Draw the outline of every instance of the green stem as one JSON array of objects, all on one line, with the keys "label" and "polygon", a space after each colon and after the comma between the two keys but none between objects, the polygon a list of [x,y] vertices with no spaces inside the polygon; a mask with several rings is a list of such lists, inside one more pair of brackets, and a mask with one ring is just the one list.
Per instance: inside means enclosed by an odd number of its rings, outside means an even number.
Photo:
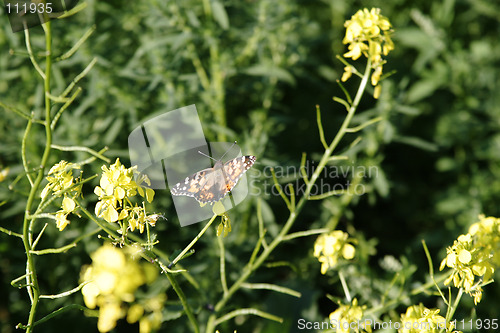
[{"label": "green stem", "polygon": [[28,165],[26,154],[26,143],[32,124],[32,119],[34,119],[34,114],[32,113],[30,118],[28,121],[24,135],[22,140],[21,151],[21,155],[24,169],[29,182],[31,186],[32,188],[33,186],[33,182]]},{"label": "green stem", "polygon": [[[28,333],[33,332],[33,325],[40,296],[40,293],[34,260],[30,241],[31,237],[29,228],[30,222],[29,218],[31,209],[41,183],[43,179],[46,166],[51,152],[52,136],[52,131],[50,126],[51,122],[51,104],[49,96],[50,92],[51,71],[52,63],[52,47],[51,22],[49,21],[44,24],[46,48],[46,55],[45,72],[42,76],[44,80],[45,104],[45,119],[44,123],[46,134],[46,139],[45,148],[42,157],[38,173],[29,194],[26,206],[23,224],[23,242],[27,258],[27,291],[32,296],[31,305],[26,332]],[[29,45],[29,39],[25,42]]]},{"label": "green stem", "polygon": [[330,145],[325,151],[315,171],[306,187],[305,192],[299,201],[294,211],[291,212],[285,224],[277,236],[261,254],[252,265],[246,267],[242,274],[223,296],[214,307],[215,311],[209,318],[207,324],[206,332],[210,333],[214,331],[217,324],[217,317],[216,313],[222,310],[225,305],[236,291],[240,289],[242,285],[256,269],[262,265],[276,247],[284,240],[306,202],[309,200],[309,195],[316,181],[320,175],[323,169],[329,161],[333,152],[341,140],[347,132],[346,131],[355,113],[366,87],[368,81],[371,68],[371,63],[368,59],[366,66],[365,72],[352,105],[337,134]]},{"label": "green stem", "polygon": [[202,236],[210,226],[213,222],[217,216],[217,215],[214,214],[207,224],[205,226],[193,240],[184,249],[172,262],[169,266],[169,268],[173,267],[194,245]]},{"label": "green stem", "polygon": [[350,294],[349,289],[347,285],[347,283],[343,274],[341,270],[338,271],[340,272],[338,272],[342,287],[346,296],[347,301],[350,303],[352,299]]},{"label": "green stem", "polygon": [[221,283],[223,290],[223,291],[225,295],[228,291],[226,276],[225,263],[225,251],[223,239],[222,235],[221,235],[217,237],[217,239],[220,251],[220,273]]}]

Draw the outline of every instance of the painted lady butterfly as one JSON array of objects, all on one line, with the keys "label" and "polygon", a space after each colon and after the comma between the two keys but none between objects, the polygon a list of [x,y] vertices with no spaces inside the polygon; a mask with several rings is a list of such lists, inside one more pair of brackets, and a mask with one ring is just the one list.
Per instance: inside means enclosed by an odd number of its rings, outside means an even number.
[{"label": "painted lady butterfly", "polygon": [[223,198],[234,188],[238,181],[246,171],[252,167],[256,160],[256,156],[242,156],[233,159],[223,164],[220,160],[216,162],[213,168],[208,168],[200,171],[188,177],[183,181],[176,184],[171,190],[172,195],[177,196],[185,196],[194,197],[199,203],[211,203],[219,201]]}]

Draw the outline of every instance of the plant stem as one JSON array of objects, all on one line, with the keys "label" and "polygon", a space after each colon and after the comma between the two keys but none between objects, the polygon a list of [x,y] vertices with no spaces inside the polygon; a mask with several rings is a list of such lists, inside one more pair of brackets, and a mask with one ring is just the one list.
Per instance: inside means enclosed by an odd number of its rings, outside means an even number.
[{"label": "plant stem", "polygon": [[261,254],[252,265],[246,267],[242,274],[223,296],[214,307],[215,311],[209,318],[207,324],[206,332],[210,333],[214,331],[216,326],[217,321],[216,313],[222,309],[236,291],[240,289],[242,285],[257,268],[260,267],[272,252],[286,237],[289,231],[306,202],[308,201],[309,195],[316,181],[320,175],[323,169],[329,161],[332,154],[342,138],[346,133],[351,120],[355,113],[366,87],[370,75],[371,67],[371,63],[368,59],[366,66],[365,72],[353,102],[337,134],[331,143],[325,151],[320,161],[307,186],[304,194],[299,201],[294,211],[291,211],[289,216],[285,224],[277,236]]},{"label": "plant stem", "polygon": [[217,216],[215,213],[205,226],[193,240],[184,249],[171,263],[168,268],[170,268],[174,266],[194,245],[202,236],[210,226],[213,222]]},{"label": "plant stem", "polygon": [[[33,332],[33,325],[40,296],[40,292],[38,282],[32,249],[30,242],[31,236],[31,232],[29,227],[30,223],[30,212],[42,180],[43,180],[45,169],[51,152],[52,136],[52,131],[50,126],[51,122],[51,104],[49,96],[50,94],[50,85],[52,61],[52,47],[51,22],[47,21],[44,25],[46,47],[45,70],[43,77],[44,81],[45,103],[45,118],[44,123],[46,135],[45,147],[40,164],[40,168],[29,194],[26,206],[23,224],[23,243],[25,248],[27,259],[27,291],[32,296],[31,303],[31,307],[28,320],[26,332],[28,333]],[[29,39],[25,42],[29,45]]]}]

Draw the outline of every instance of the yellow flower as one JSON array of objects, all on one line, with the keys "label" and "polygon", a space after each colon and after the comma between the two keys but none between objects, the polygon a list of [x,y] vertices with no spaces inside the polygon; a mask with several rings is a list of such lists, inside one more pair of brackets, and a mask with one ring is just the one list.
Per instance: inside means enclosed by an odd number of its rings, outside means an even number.
[{"label": "yellow flower", "polygon": [[[345,22],[346,32],[343,43],[348,45],[348,52],[344,54],[344,58],[351,58],[355,61],[363,55],[371,61],[371,68],[375,70],[372,76],[371,81],[372,85],[376,87],[382,74],[383,65],[385,62],[382,57],[388,55],[390,51],[394,49],[394,45],[390,35],[392,34],[391,24],[387,18],[380,14],[380,8],[373,8],[370,10],[366,9],[360,10]],[[346,65],[342,81],[346,80],[352,75],[347,71],[351,71],[350,67]],[[374,95],[376,99],[380,94],[380,87]]]},{"label": "yellow flower", "polygon": [[469,229],[469,234],[473,237],[475,241],[477,246],[480,247],[481,251],[486,253],[490,255],[491,257],[490,261],[494,267],[500,267],[500,219],[493,217],[486,217],[483,215],[479,215],[479,222],[473,224]]},{"label": "yellow flower", "polygon": [[223,237],[226,237],[231,231],[231,222],[229,217],[230,216],[225,213],[221,216],[221,221],[219,225],[217,226],[216,233],[217,236],[223,235]]},{"label": "yellow flower", "polygon": [[115,328],[117,320],[123,317],[123,311],[121,308],[119,303],[113,302],[103,304],[99,312],[98,327],[99,332],[108,332]]},{"label": "yellow flower", "polygon": [[146,223],[152,226],[155,226],[157,221],[160,217],[166,219],[162,215],[156,214],[147,215],[145,208],[141,206],[134,206],[130,211],[130,215],[129,224],[128,228],[133,232],[135,229],[139,229],[140,233],[143,233]]},{"label": "yellow flower", "polygon": [[406,313],[401,315],[401,328],[397,331],[400,333],[420,333],[424,332],[429,333],[436,333],[440,332],[444,329],[448,332],[458,332],[453,330],[455,325],[452,322],[446,323],[446,319],[439,315],[440,309],[428,309],[421,304],[408,307]]},{"label": "yellow flower", "polygon": [[59,230],[59,231],[63,231],[65,228],[70,222],[71,221],[67,220],[67,215],[69,214],[62,212],[64,211],[57,211],[55,215],[56,221],[56,225]]},{"label": "yellow flower", "polygon": [[342,76],[341,81],[344,82],[348,80],[352,75],[352,67],[350,66],[345,66],[344,68],[344,72]]},{"label": "yellow flower", "polygon": [[[162,321],[162,312],[164,304],[166,300],[165,294],[160,294],[156,296],[148,299],[144,305],[135,304],[129,308],[129,311],[127,317],[127,322],[132,323],[139,321],[139,333],[148,333],[154,330],[158,330],[160,328]],[[145,311],[149,313],[148,315],[144,315]]]},{"label": "yellow flower", "polygon": [[[53,166],[49,171],[47,179],[48,183],[41,192],[41,198],[46,198],[51,191],[57,198],[62,195],[61,191],[64,191],[64,198],[62,202],[62,209],[55,213],[54,216],[57,228],[61,231],[70,223],[66,216],[75,211],[76,205],[74,198],[81,194],[81,186],[73,186],[78,183],[78,179],[74,179],[72,173],[72,169],[79,169],[77,165],[62,160]],[[68,196],[71,191],[73,198]],[[72,186],[73,188],[69,190]]]},{"label": "yellow flower", "polygon": [[348,240],[349,235],[338,229],[327,234],[320,235],[317,239],[314,246],[314,255],[321,263],[321,273],[325,274],[328,269],[336,266],[340,257],[348,260],[354,258],[355,254],[355,249],[352,244],[348,243],[349,239]]},{"label": "yellow flower", "polygon": [[56,225],[59,230],[59,231],[63,231],[64,229],[70,222],[67,218],[68,215],[75,210],[76,206],[76,205],[73,199],[65,196],[62,203],[62,210],[56,212],[55,216],[56,220]]},{"label": "yellow flower", "polygon": [[377,86],[378,83],[382,74],[382,66],[378,66],[374,71],[372,74],[371,78],[371,82],[373,86]]},{"label": "yellow flower", "polygon": [[[373,8],[369,11],[365,8],[352,16],[351,20],[345,21],[346,33],[342,43],[349,44],[349,50],[352,52],[357,49],[368,57],[372,58],[372,62],[377,66],[380,61],[381,54],[386,55],[394,48],[394,46],[390,36],[391,32],[391,25],[388,19],[380,14],[380,8]],[[361,55],[355,52],[351,55],[345,54],[344,57],[352,57],[354,61]]]},{"label": "yellow flower", "polygon": [[371,326],[365,326],[362,320],[363,316],[363,312],[366,307],[364,305],[363,307],[359,306],[356,298],[352,299],[352,304],[348,305],[340,305],[338,309],[337,309],[329,315],[330,324],[336,329],[336,332],[343,333],[350,333],[353,326],[351,323],[355,323],[354,328],[355,326],[358,332],[371,332]]},{"label": "yellow flower", "polygon": [[[54,192],[58,192],[70,188],[74,183],[74,181],[72,173],[72,169],[77,169],[80,167],[76,165],[62,160],[53,166],[49,171],[47,179],[48,183],[44,188],[41,193],[41,198],[45,198],[50,191]],[[75,187],[74,191],[79,191],[79,189]]]},{"label": "yellow flower", "polygon": [[[126,169],[120,162],[118,158],[110,167],[104,166],[102,168],[103,172],[100,181],[100,186],[95,186],[94,193],[100,198],[96,204],[95,209],[95,214],[110,223],[120,221],[132,215],[133,220],[129,222],[129,227],[133,230],[138,227],[142,233],[144,229],[145,211],[141,217],[139,212],[130,206],[128,199],[133,197],[138,193],[149,202],[153,201],[154,193],[153,189],[140,187],[142,183],[150,184],[149,180],[146,175],[139,174],[136,170],[136,166]],[[133,179],[137,175],[137,182]]]},{"label": "yellow flower", "polygon": [[[446,286],[452,282],[455,287],[464,289],[468,294],[474,298],[475,304],[479,303],[482,297],[481,283],[489,281],[494,272],[495,267],[498,266],[500,243],[500,220],[492,217],[487,218],[481,215],[480,221],[472,225],[469,229],[469,233],[459,236],[452,246],[447,248],[447,256],[441,261],[440,270],[442,270],[446,267],[453,269],[452,274],[444,282]],[[481,278],[476,280],[476,276]]]},{"label": "yellow flower", "polygon": [[[99,313],[98,328],[100,332],[107,332],[114,328],[117,320],[122,318],[128,313],[124,310],[127,303],[132,303],[135,299],[134,292],[142,285],[150,280],[148,269],[142,266],[129,256],[127,251],[122,249],[116,248],[109,244],[105,244],[91,255],[92,260],[92,264],[84,269],[82,273],[82,280],[88,283],[82,288],[82,292],[86,306],[92,309],[99,306]],[[129,311],[129,317],[136,321],[141,317],[137,311],[137,307],[132,307]]]}]

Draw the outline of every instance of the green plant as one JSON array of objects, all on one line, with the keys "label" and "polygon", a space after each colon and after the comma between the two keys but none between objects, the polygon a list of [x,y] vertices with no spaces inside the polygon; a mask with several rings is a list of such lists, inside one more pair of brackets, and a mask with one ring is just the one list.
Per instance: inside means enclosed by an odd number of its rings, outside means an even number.
[{"label": "green plant", "polygon": [[[361,10],[347,24],[348,53],[338,58],[345,68],[338,91],[346,97],[333,99],[348,112],[339,112],[314,92],[321,77],[332,81],[341,76],[329,51],[340,52],[340,22],[355,9],[342,2],[306,6],[300,2],[262,0],[257,5],[228,1],[187,1],[182,4],[153,1],[135,2],[121,8],[112,2],[87,3],[90,9],[43,26],[43,35],[37,36],[35,29],[25,31],[27,51],[23,54],[17,36],[0,36],[3,45],[8,37],[14,56],[0,55],[11,71],[3,75],[1,108],[6,109],[2,150],[2,187],[1,198],[4,240],[1,250],[13,260],[8,276],[19,276],[27,261],[27,274],[13,280],[13,286],[27,290],[29,299],[12,301],[12,313],[30,314],[18,320],[26,331],[52,329],[65,320],[63,313],[79,321],[82,331],[95,328],[95,320],[83,319],[79,310],[97,318],[99,331],[120,330],[125,318],[147,332],[162,327],[175,331],[285,331],[308,321],[346,323],[367,319],[382,322],[427,322],[443,330],[461,329],[459,318],[486,301],[482,288],[490,282],[496,263],[496,219],[484,217],[450,247],[441,265],[453,271],[433,275],[436,244],[443,245],[442,233],[449,231],[453,215],[469,199],[466,169],[480,170],[473,178],[473,188],[481,189],[457,224],[465,225],[484,208],[493,207],[496,185],[488,187],[488,175],[495,174],[495,113],[488,109],[478,112],[491,118],[487,133],[474,130],[474,123],[462,123],[457,134],[453,108],[439,115],[435,144],[407,133],[408,126],[434,104],[444,106],[439,97],[426,101],[447,86],[460,96],[455,105],[494,105],[493,100],[478,103],[475,92],[465,96],[458,79],[448,83],[445,68],[463,69],[468,49],[456,45],[451,56],[438,43],[428,46],[405,36],[437,36],[440,43],[448,43],[437,26],[452,27],[453,7],[450,2],[434,6],[429,17],[413,9],[398,12],[388,5],[391,21],[400,23],[412,16],[421,30],[399,28],[393,55],[385,68],[396,68],[406,76],[404,46],[417,49],[414,75],[423,77],[417,83],[381,73],[385,58],[392,49],[389,22],[376,11]],[[155,194],[132,179],[137,174],[126,166],[125,135],[144,118],[196,100],[210,140],[237,140],[260,161],[249,173],[259,194],[236,208],[232,215],[214,205],[214,216],[199,230],[173,227],[174,214],[168,196]],[[435,168],[461,180],[428,195],[433,197],[437,213],[411,214],[411,200],[404,199],[406,170],[394,168],[393,142],[435,152],[444,142],[460,159],[441,154]],[[403,229],[404,221],[420,232],[411,243],[397,249],[398,239],[384,240],[376,229]],[[485,39],[471,46],[477,68],[485,58],[490,66],[481,73],[493,72],[495,56],[483,57],[479,51],[489,43]],[[480,150],[463,133],[470,131],[489,139]],[[487,75],[479,83],[467,85],[468,89],[486,90],[495,80]],[[440,227],[419,224],[419,215],[434,221],[442,217],[448,222]],[[321,101],[315,116],[299,105]],[[310,139],[313,126],[302,125],[316,121],[320,140]],[[367,58],[362,72],[348,58]],[[384,205],[392,193],[401,195],[389,210]],[[420,246],[423,236],[425,255],[405,252]],[[425,265],[417,258],[428,258],[429,276],[423,273]],[[91,186],[98,172],[102,174],[98,187]],[[443,284],[456,286],[447,293],[441,291]],[[430,126],[419,126],[427,140]],[[324,83],[328,100],[334,90]],[[411,191],[428,191],[412,183]],[[24,127],[20,136],[8,128],[19,128]],[[22,239],[26,257],[18,249]],[[112,164],[107,155],[121,158]],[[390,221],[400,211],[405,217]],[[475,73],[469,67],[461,77]],[[81,290],[88,308],[82,307]],[[67,29],[59,29],[58,23],[65,22]],[[379,100],[367,99],[366,91]],[[22,228],[15,224],[22,215]],[[71,50],[58,54],[64,46]]]}]

